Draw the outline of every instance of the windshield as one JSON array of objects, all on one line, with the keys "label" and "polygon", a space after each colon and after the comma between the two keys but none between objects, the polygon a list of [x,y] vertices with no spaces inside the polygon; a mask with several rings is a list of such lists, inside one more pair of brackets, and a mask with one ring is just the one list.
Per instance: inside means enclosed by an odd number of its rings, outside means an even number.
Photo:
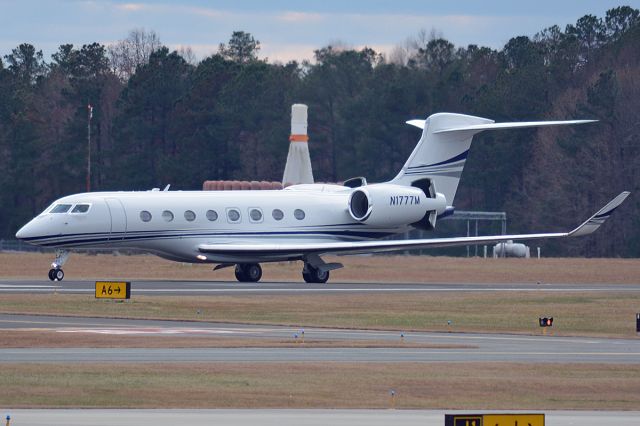
[{"label": "windshield", "polygon": [[54,209],[51,209],[50,213],[64,213],[68,212],[71,207],[71,204],[57,204],[57,205],[52,208]]},{"label": "windshield", "polygon": [[88,204],[78,204],[72,209],[71,213],[84,213],[88,212],[90,205]]}]

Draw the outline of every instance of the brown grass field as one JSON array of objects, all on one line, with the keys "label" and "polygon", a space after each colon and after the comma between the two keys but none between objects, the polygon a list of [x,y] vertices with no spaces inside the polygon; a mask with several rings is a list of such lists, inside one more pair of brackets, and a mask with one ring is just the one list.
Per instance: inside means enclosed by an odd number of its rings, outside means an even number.
[{"label": "brown grass field", "polygon": [[391,408],[390,389],[396,390],[396,408],[483,409],[580,409],[637,410],[640,405],[640,365],[578,364],[460,363],[249,363],[121,364],[0,364],[0,405],[5,407],[170,408]]},{"label": "brown grass field", "polygon": [[455,349],[478,348],[474,345],[421,343],[411,342],[407,340],[386,341],[378,340],[355,340],[351,341],[339,340],[300,338],[278,339],[226,337],[217,335],[203,335],[199,336],[187,335],[120,335],[85,333],[68,333],[43,329],[33,330],[5,329],[0,332],[0,348],[130,348],[134,347],[155,348],[237,348],[241,347],[256,348],[276,347],[283,348],[331,348],[335,347],[346,348],[410,348],[433,349]]},{"label": "brown grass field", "polygon": [[[348,256],[334,257],[328,256],[327,261],[344,262],[345,268],[332,272],[331,282],[442,283],[640,283],[640,259],[594,259],[572,258],[512,259],[495,259],[416,256]],[[233,267],[213,272],[212,265],[175,263],[148,255],[127,256],[72,254],[64,268],[67,280],[82,279],[115,279],[138,280],[145,279],[178,280],[234,281]],[[0,278],[17,279],[38,279],[47,280],[47,272],[53,259],[53,254],[25,253],[0,253]],[[302,262],[262,264],[264,270],[263,281],[286,281],[301,282]]]},{"label": "brown grass field", "polygon": [[94,299],[93,295],[51,294],[6,294],[0,297],[0,312],[127,318],[166,319],[195,321],[211,321],[286,325],[296,327],[325,327],[426,331],[491,332],[537,334],[541,333],[538,323],[539,316],[554,316],[554,325],[550,332],[557,335],[573,335],[615,337],[635,337],[635,314],[640,310],[640,295],[635,293],[613,292],[558,293],[554,292],[529,292],[500,292],[480,293],[470,292],[370,294],[288,295],[267,295],[163,296],[134,296],[130,301],[123,303]]},{"label": "brown grass field", "polygon": [[[370,256],[329,258],[345,263],[345,268],[332,274],[332,281],[354,282],[443,283],[540,283],[539,290],[524,292],[435,292],[423,293],[292,295],[136,296],[124,303],[96,300],[90,295],[45,293],[0,295],[0,312],[52,314],[98,317],[173,319],[192,321],[214,321],[288,325],[402,330],[408,332],[405,342],[358,341],[316,341],[309,334],[304,344],[291,340],[270,340],[215,336],[114,336],[58,333],[41,329],[0,331],[0,347],[291,347],[303,345],[313,347],[415,347],[410,338],[410,330],[525,333],[540,334],[536,319],[541,315],[555,316],[552,334],[623,337],[635,337],[635,313],[640,311],[640,296],[633,292],[545,292],[546,283],[574,283],[623,284],[640,282],[640,259],[495,259],[399,256]],[[291,363],[53,364],[0,364],[0,405],[13,407],[190,408],[391,408],[389,389],[396,389],[396,408],[484,409],[582,409],[637,410],[640,406],[640,365],[580,364],[460,363]],[[181,265],[150,256],[74,255],[65,267],[67,279],[125,279],[134,281],[143,279],[225,281],[234,280],[232,269],[212,272],[209,265]],[[0,253],[0,277],[11,279],[45,279],[53,255]],[[301,263],[264,264],[264,281],[300,281]]]}]

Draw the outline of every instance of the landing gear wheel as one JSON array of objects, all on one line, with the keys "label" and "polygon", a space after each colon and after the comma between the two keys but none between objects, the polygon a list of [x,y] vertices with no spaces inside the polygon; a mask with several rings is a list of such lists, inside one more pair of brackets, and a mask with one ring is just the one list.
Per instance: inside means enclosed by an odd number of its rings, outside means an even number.
[{"label": "landing gear wheel", "polygon": [[235,276],[238,282],[246,282],[246,278],[244,272],[244,270],[240,264],[237,264],[235,267]]},{"label": "landing gear wheel", "polygon": [[262,270],[260,264],[237,264],[235,270],[235,275],[237,280],[241,282],[257,282],[261,279],[262,275]]},{"label": "landing gear wheel", "polygon": [[48,276],[51,281],[62,281],[64,277],[64,273],[61,268],[65,264],[69,257],[70,253],[68,250],[56,250],[56,256],[54,260],[51,265],[52,269],[49,270]]},{"label": "landing gear wheel", "polygon": [[302,275],[305,282],[310,283],[326,283],[328,280],[330,275],[329,271],[322,271],[308,264],[304,267]]},{"label": "landing gear wheel", "polygon": [[53,269],[49,270],[48,276],[51,281],[62,281],[64,278],[64,273],[62,269]]}]

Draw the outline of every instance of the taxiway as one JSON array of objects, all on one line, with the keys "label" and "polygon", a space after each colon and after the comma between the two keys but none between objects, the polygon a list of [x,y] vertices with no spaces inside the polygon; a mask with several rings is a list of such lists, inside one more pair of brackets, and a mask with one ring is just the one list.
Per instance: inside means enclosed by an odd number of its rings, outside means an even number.
[{"label": "taxiway", "polygon": [[[158,426],[172,426],[178,424],[187,424],[192,426],[209,425],[234,425],[291,426],[296,425],[318,426],[322,425],[345,426],[363,425],[372,426],[394,425],[413,426],[440,426],[444,424],[444,415],[458,413],[476,413],[480,410],[467,410],[463,411],[447,410],[323,410],[298,409],[294,410],[279,409],[233,410],[227,409],[205,410],[168,410],[164,409],[152,410],[130,409],[126,410],[84,409],[79,410],[65,409],[46,410],[36,409],[28,410],[20,409],[9,411],[16,425],[42,426],[54,424],[96,426],[131,426],[143,424],[152,424]],[[600,426],[606,424],[621,426],[633,426],[637,425],[640,412],[586,411],[552,411],[545,413],[546,426]]]}]

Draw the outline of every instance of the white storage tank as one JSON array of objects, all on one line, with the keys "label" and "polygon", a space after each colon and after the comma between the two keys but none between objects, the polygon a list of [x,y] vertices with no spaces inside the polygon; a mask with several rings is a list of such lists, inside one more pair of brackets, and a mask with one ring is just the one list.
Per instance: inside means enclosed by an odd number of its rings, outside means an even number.
[{"label": "white storage tank", "polygon": [[524,244],[520,243],[515,243],[511,240],[496,244],[493,248],[493,258],[504,257],[530,258],[530,248]]}]

